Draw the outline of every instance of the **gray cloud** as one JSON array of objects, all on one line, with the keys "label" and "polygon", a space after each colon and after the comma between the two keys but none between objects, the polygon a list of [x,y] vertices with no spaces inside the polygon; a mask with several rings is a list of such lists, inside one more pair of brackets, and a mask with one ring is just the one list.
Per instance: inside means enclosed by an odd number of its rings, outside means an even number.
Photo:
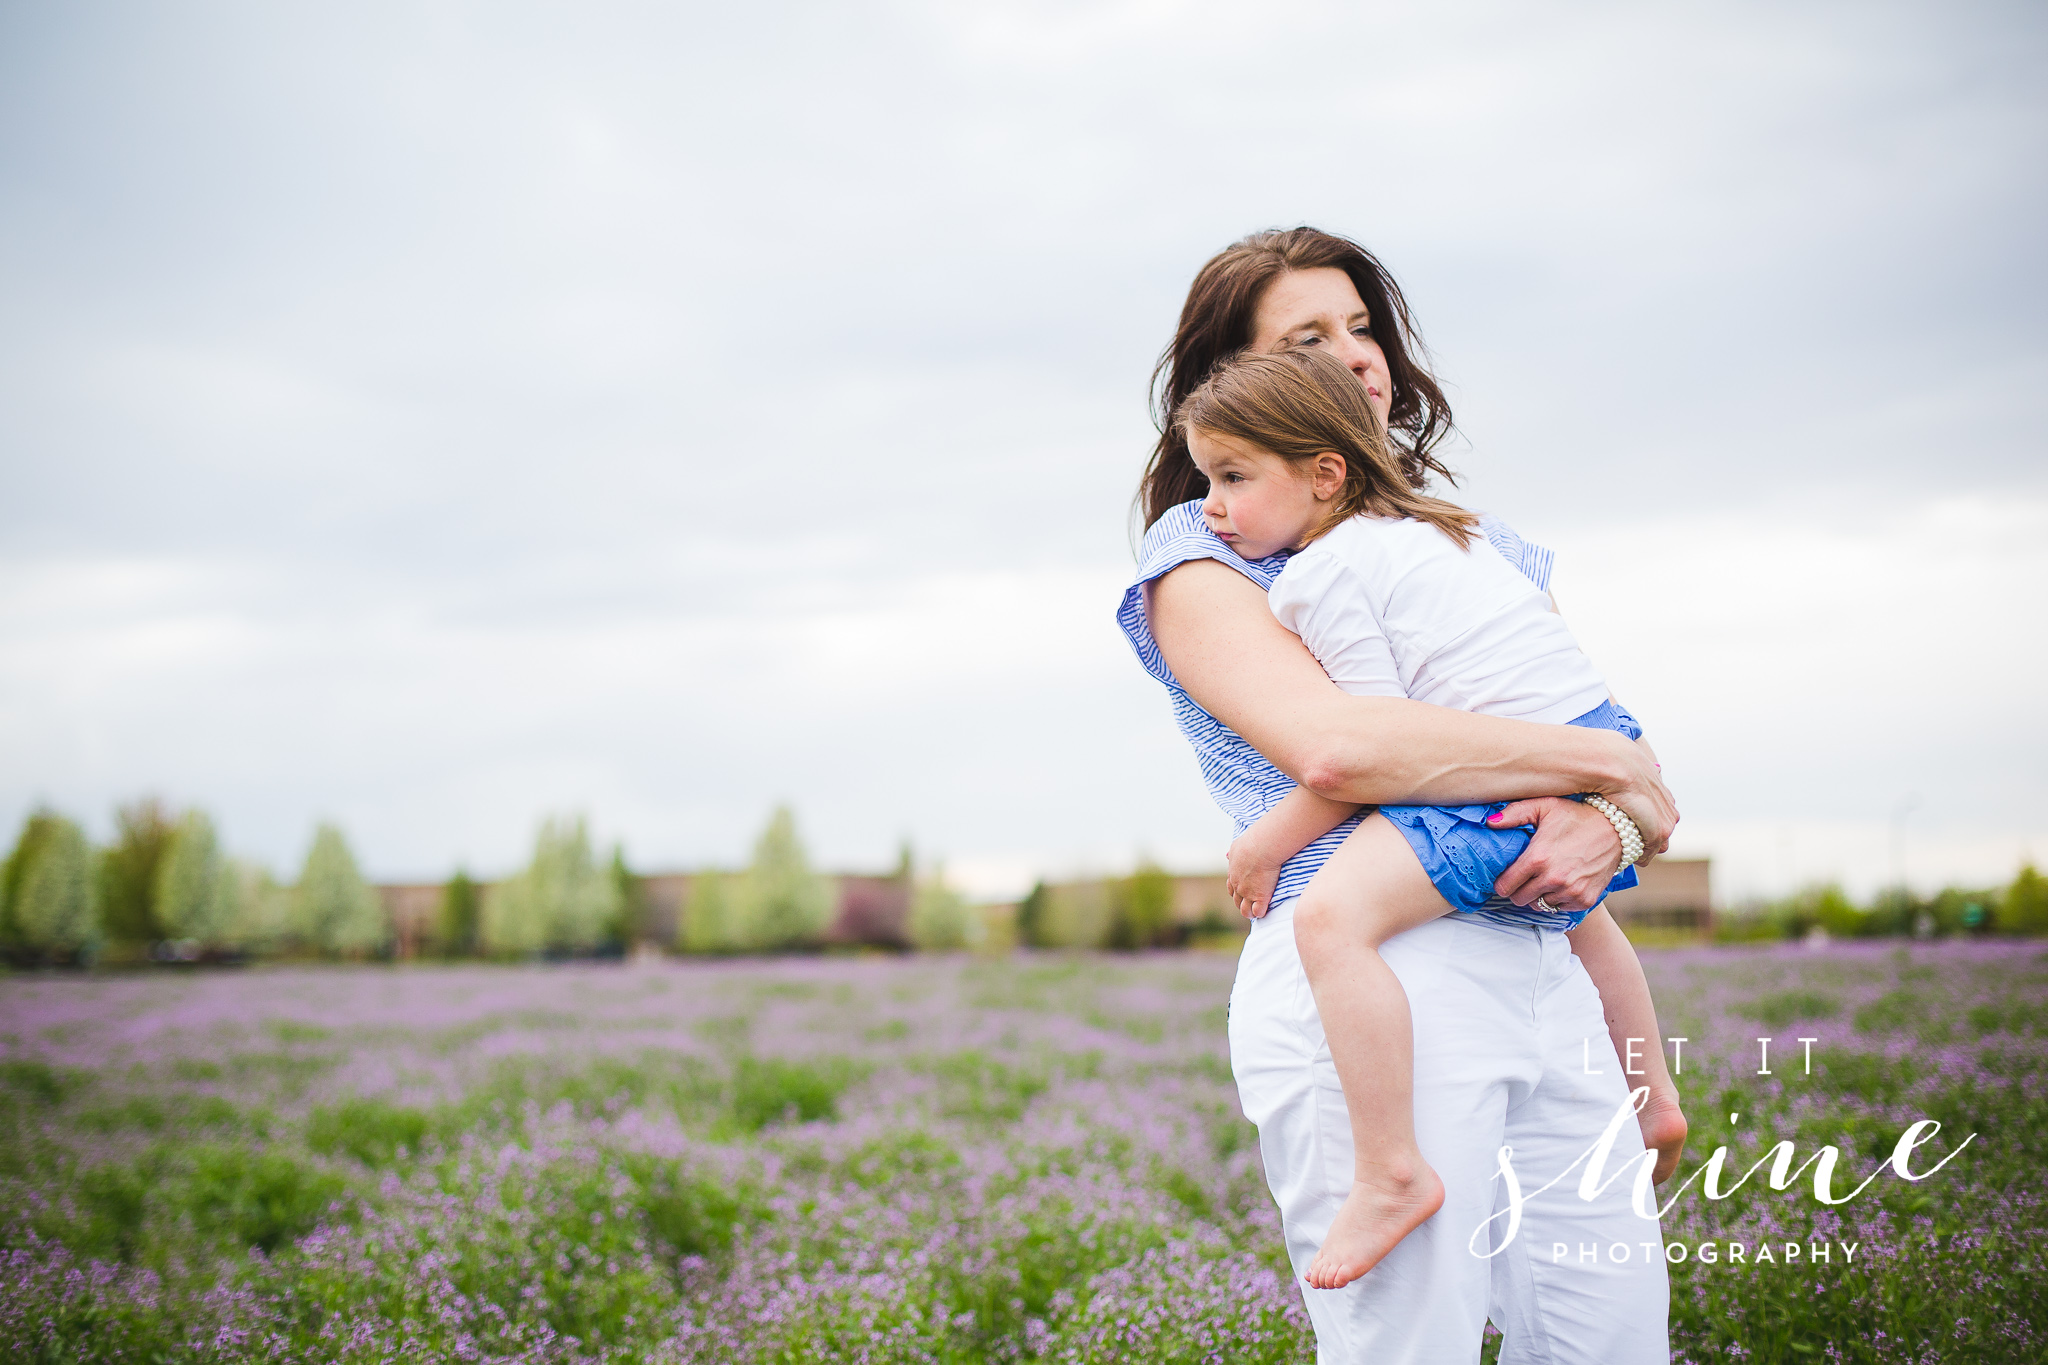
[{"label": "gray cloud", "polygon": [[[1806,526],[1873,526],[1915,556],[1914,510],[1956,495],[2042,506],[2048,355],[2041,318],[2048,114],[2038,83],[2047,26],[2035,6],[1304,6],[1130,5],[669,7],[365,6],[326,15],[245,7],[8,11],[0,39],[0,810],[51,797],[87,814],[149,787],[214,807],[234,845],[286,865],[320,811],[342,815],[379,871],[438,873],[456,856],[505,865],[543,809],[580,803],[651,862],[734,856],[771,799],[794,798],[829,857],[880,862],[899,832],[986,867],[1119,862],[1139,846],[1191,857],[1219,833],[1159,702],[1105,622],[1128,558],[1124,511],[1149,438],[1143,386],[1194,267],[1251,226],[1313,220],[1367,240],[1401,276],[1457,397],[1468,498],[1600,562],[1627,546],[1633,575],[1714,574],[1711,557],[1655,558],[1702,517],[1767,527],[1791,577],[1741,590],[1831,601],[1836,585],[1797,549]],[[1990,717],[1912,750],[1888,785],[1937,789],[1999,752],[2040,773],[2040,732],[2013,746]],[[1705,824],[1755,815],[1737,772],[1770,767],[1776,750],[1686,717],[1711,759],[1687,808]],[[1800,806],[1885,808],[1846,733],[1798,760]],[[1826,707],[1831,686],[1891,698],[1882,675],[1829,681],[1801,663],[1796,708]],[[1919,620],[1926,658],[1969,657],[1957,620]],[[1699,628],[1705,653],[1740,644],[1742,610]],[[1621,601],[1595,576],[1575,591],[1591,620]]]}]

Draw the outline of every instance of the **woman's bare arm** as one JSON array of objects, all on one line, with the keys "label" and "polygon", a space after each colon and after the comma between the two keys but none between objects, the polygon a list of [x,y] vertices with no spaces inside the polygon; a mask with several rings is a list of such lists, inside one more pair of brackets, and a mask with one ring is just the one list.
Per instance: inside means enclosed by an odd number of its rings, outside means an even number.
[{"label": "woman's bare arm", "polygon": [[1273,618],[1263,592],[1241,574],[1214,560],[1193,560],[1148,585],[1146,603],[1150,629],[1172,671],[1192,698],[1301,784],[1332,800],[1377,804],[1459,804],[1587,792],[1604,793],[1638,822],[1648,850],[1662,851],[1678,818],[1652,760],[1625,738],[1609,731],[1531,723],[1463,712],[1401,698],[1353,697],[1336,688],[1301,641]]}]

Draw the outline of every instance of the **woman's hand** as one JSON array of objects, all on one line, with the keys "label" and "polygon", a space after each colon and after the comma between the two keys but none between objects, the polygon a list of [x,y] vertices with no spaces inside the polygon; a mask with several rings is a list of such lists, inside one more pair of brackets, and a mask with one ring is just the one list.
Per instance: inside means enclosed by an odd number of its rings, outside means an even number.
[{"label": "woman's hand", "polygon": [[1606,816],[1584,804],[1560,796],[1513,802],[1488,822],[1493,828],[1537,827],[1528,850],[1495,882],[1496,891],[1517,905],[1530,905],[1540,898],[1557,910],[1579,909],[1594,904],[1617,871],[1622,852],[1620,838]]},{"label": "woman's hand", "polygon": [[1628,777],[1613,790],[1599,792],[1634,820],[1643,838],[1646,854],[1652,856],[1665,853],[1680,817],[1673,797],[1661,778],[1661,768],[1647,740],[1632,741],[1617,733],[1615,737],[1617,754]]},{"label": "woman's hand", "polygon": [[1240,836],[1231,844],[1227,857],[1227,890],[1240,911],[1248,919],[1262,918],[1269,909],[1273,892],[1277,885],[1282,863],[1269,857],[1259,846],[1253,829]]}]

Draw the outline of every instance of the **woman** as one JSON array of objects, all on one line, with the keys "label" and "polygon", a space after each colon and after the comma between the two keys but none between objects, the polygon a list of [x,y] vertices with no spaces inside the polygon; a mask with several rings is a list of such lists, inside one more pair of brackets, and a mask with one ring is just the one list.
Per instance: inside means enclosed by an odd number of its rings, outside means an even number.
[{"label": "woman", "polygon": [[[1199,273],[1160,369],[1162,434],[1139,494],[1148,529],[1139,576],[1118,615],[1144,665],[1167,686],[1214,796],[1243,828],[1298,783],[1340,802],[1449,805],[1514,799],[1506,818],[1538,827],[1529,851],[1497,886],[1515,905],[1593,905],[1620,858],[1614,825],[1560,793],[1601,792],[1634,817],[1650,850],[1663,850],[1678,816],[1648,751],[1613,733],[1522,722],[1337,691],[1300,641],[1276,623],[1263,597],[1280,565],[1241,561],[1186,512],[1207,489],[1168,416],[1221,359],[1241,349],[1326,348],[1354,372],[1413,472],[1447,473],[1431,451],[1452,427],[1440,388],[1415,358],[1406,302],[1378,262],[1351,242],[1307,228],[1258,234],[1221,253]],[[1640,1130],[1624,1124],[1611,1158],[1618,1164],[1656,1146],[1660,1179],[1675,1164],[1684,1129],[1648,1005],[1605,1012],[1578,959],[1641,975],[1614,922],[1601,909],[1571,936],[1504,921],[1453,915],[1389,941],[1383,952],[1415,1008],[1416,1136],[1447,1187],[1445,1206],[1360,1281],[1307,1295],[1322,1360],[1473,1361],[1488,1317],[1506,1334],[1502,1361],[1665,1361],[1666,1282],[1659,1233],[1630,1210],[1626,1178],[1582,1200],[1575,1173],[1519,1210],[1520,1236],[1503,1239],[1506,1186],[1493,1178],[1504,1147],[1524,1192],[1556,1180],[1603,1134],[1633,1084],[1651,1087]],[[1246,1114],[1259,1126],[1262,1154],[1297,1272],[1307,1266],[1351,1184],[1350,1125],[1293,939],[1292,900],[1349,830],[1349,822],[1314,843],[1280,872],[1268,914],[1253,923],[1231,998],[1231,1059]],[[1487,533],[1504,555],[1544,587],[1549,556],[1494,522]]]}]

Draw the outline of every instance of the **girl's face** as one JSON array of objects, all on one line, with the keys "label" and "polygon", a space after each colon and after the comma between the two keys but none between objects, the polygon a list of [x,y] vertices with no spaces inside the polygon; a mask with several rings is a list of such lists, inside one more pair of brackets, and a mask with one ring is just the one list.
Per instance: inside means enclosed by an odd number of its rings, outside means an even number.
[{"label": "girl's face", "polygon": [[1333,452],[1295,463],[1231,437],[1197,429],[1189,433],[1189,450],[1195,464],[1210,484],[1202,509],[1207,527],[1244,559],[1255,560],[1304,545],[1321,525],[1327,504],[1341,487],[1345,469],[1344,459]]},{"label": "girl's face", "polygon": [[1300,347],[1323,348],[1345,365],[1365,384],[1368,402],[1384,426],[1391,403],[1392,383],[1384,353],[1371,335],[1371,316],[1349,275],[1333,266],[1285,273],[1270,283],[1254,311],[1251,349],[1265,353]]}]

